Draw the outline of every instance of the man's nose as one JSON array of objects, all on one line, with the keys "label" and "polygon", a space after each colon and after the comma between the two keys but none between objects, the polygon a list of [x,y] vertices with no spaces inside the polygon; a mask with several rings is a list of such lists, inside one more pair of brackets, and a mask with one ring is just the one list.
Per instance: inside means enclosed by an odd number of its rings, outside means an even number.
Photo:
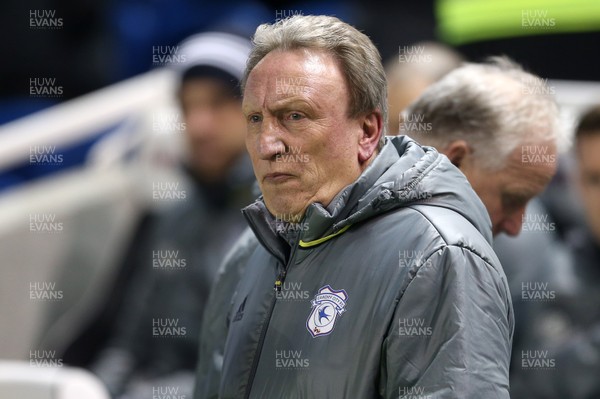
[{"label": "man's nose", "polygon": [[286,147],[282,139],[282,131],[276,119],[272,118],[265,119],[262,124],[261,130],[258,136],[257,147],[257,152],[260,158],[264,160],[271,160],[278,154],[284,153]]}]

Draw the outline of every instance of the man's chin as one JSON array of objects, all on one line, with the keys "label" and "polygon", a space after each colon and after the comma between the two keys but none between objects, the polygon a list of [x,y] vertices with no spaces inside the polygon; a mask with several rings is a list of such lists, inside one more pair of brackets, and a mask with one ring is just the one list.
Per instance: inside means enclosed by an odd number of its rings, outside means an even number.
[{"label": "man's chin", "polygon": [[266,206],[269,211],[276,219],[287,222],[294,222],[298,223],[302,218],[304,214],[306,208],[296,203],[290,202],[281,201],[281,198],[277,198],[276,200],[272,202],[267,199],[267,197],[264,197]]}]

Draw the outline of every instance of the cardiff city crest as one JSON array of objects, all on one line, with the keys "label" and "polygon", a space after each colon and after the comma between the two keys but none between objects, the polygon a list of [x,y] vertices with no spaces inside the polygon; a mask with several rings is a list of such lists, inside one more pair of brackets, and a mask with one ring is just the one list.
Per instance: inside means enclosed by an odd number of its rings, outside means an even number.
[{"label": "cardiff city crest", "polygon": [[312,310],[305,325],[313,337],[327,335],[331,333],[335,325],[337,317],[344,313],[348,296],[345,290],[333,290],[329,284],[320,289],[311,302]]}]

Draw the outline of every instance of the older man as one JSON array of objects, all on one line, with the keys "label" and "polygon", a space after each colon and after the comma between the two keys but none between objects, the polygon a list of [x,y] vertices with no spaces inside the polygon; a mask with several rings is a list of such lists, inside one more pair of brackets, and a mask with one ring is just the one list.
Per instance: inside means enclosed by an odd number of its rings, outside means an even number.
[{"label": "older man", "polygon": [[552,89],[540,78],[524,71],[516,64],[505,58],[492,58],[488,64],[468,64],[451,72],[437,83],[431,86],[404,111],[401,133],[408,135],[422,144],[434,146],[461,169],[485,205],[491,217],[494,235],[503,232],[512,235],[520,233],[526,203],[543,190],[556,172],[556,154],[560,133],[557,108],[552,95]]},{"label": "older man", "polygon": [[[196,397],[250,398],[392,398],[418,396],[436,398],[508,398],[508,370],[513,322],[512,309],[504,274],[490,246],[492,232],[486,210],[459,170],[432,148],[423,148],[404,136],[383,140],[387,110],[385,77],[378,52],[368,37],[338,19],[324,16],[295,16],[274,25],[261,25],[256,32],[245,76],[243,109],[248,125],[247,146],[263,196],[242,211],[261,246],[241,244],[227,262],[244,266],[240,281],[231,300],[227,330],[221,325],[221,335],[226,336],[222,368],[209,379],[201,367]],[[203,386],[216,380],[220,381],[213,392]],[[211,359],[207,362],[217,366],[221,359]]]},{"label": "older man", "polygon": [[495,234],[503,232],[517,236],[524,221],[526,233],[512,239],[501,235],[494,241],[494,247],[505,268],[511,290],[516,322],[512,360],[511,393],[513,397],[531,382],[531,369],[522,370],[523,352],[533,348],[528,344],[537,329],[532,326],[542,324],[533,321],[547,304],[526,298],[530,293],[523,289],[534,281],[548,282],[554,288],[556,281],[565,279],[555,271],[563,269],[569,257],[553,231],[540,232],[545,223],[534,222],[548,214],[540,201],[529,201],[543,190],[554,174],[556,166],[556,150],[560,145],[563,130],[559,128],[557,107],[553,99],[552,91],[541,78],[526,72],[517,64],[505,58],[493,58],[484,64],[467,64],[455,70],[429,88],[404,111],[401,127],[403,131],[423,144],[434,146],[462,170],[488,209]]}]

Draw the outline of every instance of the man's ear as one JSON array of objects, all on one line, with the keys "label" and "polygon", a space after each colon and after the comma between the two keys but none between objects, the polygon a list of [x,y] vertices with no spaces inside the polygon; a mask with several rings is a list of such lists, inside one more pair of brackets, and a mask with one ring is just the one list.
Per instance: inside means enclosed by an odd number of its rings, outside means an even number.
[{"label": "man's ear", "polygon": [[361,134],[359,138],[359,146],[358,159],[361,164],[365,163],[372,157],[376,150],[383,131],[383,121],[382,114],[378,111],[374,111],[362,117],[361,124]]},{"label": "man's ear", "polygon": [[462,140],[455,140],[446,146],[446,148],[442,151],[456,167],[460,168],[464,162],[470,151],[470,148],[466,141]]}]

